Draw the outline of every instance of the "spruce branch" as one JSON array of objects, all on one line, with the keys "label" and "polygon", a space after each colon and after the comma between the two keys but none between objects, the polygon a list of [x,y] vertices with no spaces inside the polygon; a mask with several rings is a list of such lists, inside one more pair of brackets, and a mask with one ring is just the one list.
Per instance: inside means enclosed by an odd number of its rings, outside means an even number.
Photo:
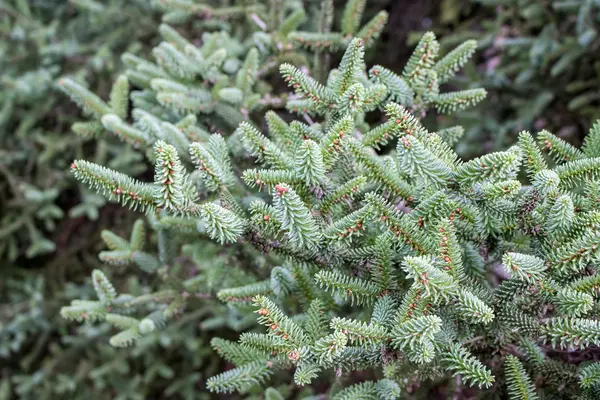
[{"label": "spruce branch", "polygon": [[432,266],[430,258],[424,257],[420,257],[406,256],[403,262],[403,270],[407,273],[407,277],[414,280],[415,287],[422,288],[426,297],[430,298],[435,302],[444,299],[448,299],[449,296],[457,294],[457,287],[456,283],[450,275]]},{"label": "spruce branch", "polygon": [[448,53],[433,65],[433,69],[437,74],[440,84],[447,82],[451,78],[461,69],[462,69],[475,52],[477,46],[477,42],[473,40],[467,40]]},{"label": "spruce branch", "polygon": [[584,388],[589,388],[593,387],[597,385],[600,379],[600,363],[595,362],[590,364],[586,366],[581,369],[579,377],[581,382],[581,386]]},{"label": "spruce branch", "polygon": [[350,298],[352,304],[356,303],[358,305],[372,303],[379,294],[379,288],[373,283],[356,278],[347,276],[337,271],[319,271],[315,276],[316,282],[322,287],[332,292],[332,294],[336,294],[345,298]]},{"label": "spruce branch", "polygon": [[463,164],[457,170],[455,176],[456,181],[462,185],[469,185],[486,180],[494,181],[512,179],[515,177],[521,162],[521,155],[519,151],[515,150],[509,150],[511,151],[499,152],[480,157]]},{"label": "spruce branch", "polygon": [[471,89],[453,92],[443,93],[433,98],[433,103],[439,113],[453,113],[460,110],[463,110],[468,107],[471,107],[482,101],[487,95],[487,90],[480,88],[475,89]]},{"label": "spruce branch", "polygon": [[251,347],[242,345],[242,344],[223,339],[214,337],[212,338],[210,343],[212,348],[222,357],[231,362],[237,366],[241,366],[259,359],[267,360],[269,357],[268,353]]},{"label": "spruce branch", "polygon": [[563,348],[571,346],[578,348],[582,348],[591,345],[598,345],[600,342],[600,323],[596,320],[573,318],[550,318],[541,327],[544,341],[550,342],[552,346]]},{"label": "spruce branch", "polygon": [[457,296],[458,301],[456,311],[461,318],[468,322],[486,324],[490,323],[494,318],[494,313],[492,309],[480,299],[472,293],[464,289],[459,292]]},{"label": "spruce branch", "polygon": [[452,176],[452,170],[444,163],[440,160],[424,146],[414,136],[406,135],[401,138],[398,142],[397,150],[399,159],[399,162],[411,177],[425,180],[434,185],[441,186],[447,183]]},{"label": "spruce branch", "polygon": [[174,146],[169,145],[162,141],[157,141],[154,146],[155,166],[154,184],[157,188],[155,191],[155,200],[156,206],[176,213],[186,207],[188,202],[184,195],[184,188],[186,177],[184,170],[176,150]]},{"label": "spruce branch", "polygon": [[294,190],[286,184],[282,183],[273,188],[273,205],[277,213],[278,218],[282,223],[282,228],[293,245],[299,248],[313,249],[318,247],[320,237],[318,228],[308,209]]},{"label": "spruce branch", "polygon": [[488,388],[493,384],[495,380],[490,371],[477,359],[473,356],[463,347],[457,344],[455,344],[450,346],[448,350],[444,354],[443,361],[447,369],[455,371],[453,375],[460,374],[469,381],[470,381],[471,385]]},{"label": "spruce branch", "polygon": [[260,295],[267,295],[272,293],[270,280],[260,281],[261,282],[252,283],[238,287],[221,289],[217,294],[217,298],[222,301],[234,304],[237,303],[251,303],[254,297]]},{"label": "spruce branch", "polygon": [[535,391],[535,388],[520,361],[514,355],[507,355],[505,362],[505,374],[506,372],[508,391],[511,399],[530,400],[535,400],[539,398]]},{"label": "spruce branch", "polygon": [[402,349],[410,349],[425,342],[432,342],[436,333],[440,331],[442,322],[440,318],[434,315],[432,316],[423,316],[409,319],[393,328],[390,333],[391,339],[391,343],[395,348]]},{"label": "spruce branch", "polygon": [[371,344],[375,344],[385,340],[388,336],[387,330],[381,325],[372,322],[368,324],[363,322],[344,318],[335,318],[331,320],[331,328],[337,331],[339,331],[348,336],[351,343],[357,342],[361,345],[366,343]]},{"label": "spruce branch", "polygon": [[544,159],[541,152],[530,133],[526,131],[519,132],[519,136],[518,143],[523,153],[523,157],[525,169],[529,178],[531,179],[543,170],[549,169]]},{"label": "spruce branch", "polygon": [[218,205],[213,203],[208,203],[200,206],[198,212],[201,219],[204,223],[206,229],[211,238],[221,243],[230,242],[234,242],[245,232],[246,226],[246,221],[242,219],[233,212]]},{"label": "spruce branch", "polygon": [[282,64],[280,67],[280,71],[286,82],[294,89],[296,93],[303,96],[313,104],[318,112],[326,112],[335,105],[335,96],[332,90],[322,85],[293,66],[289,64]]},{"label": "spruce branch", "polygon": [[238,126],[238,133],[241,137],[246,149],[262,163],[264,163],[268,166],[271,166],[283,169],[287,169],[293,167],[293,161],[287,154],[263,135],[255,128],[248,123],[244,122]]},{"label": "spruce branch", "polygon": [[380,11],[370,20],[357,32],[355,36],[363,41],[365,48],[371,47],[377,40],[380,36],[388,21],[389,16],[385,10]]},{"label": "spruce branch", "polygon": [[555,162],[559,164],[570,161],[574,161],[582,158],[582,153],[572,145],[554,135],[546,130],[542,130],[538,135],[538,142],[550,155]]},{"label": "spruce branch", "polygon": [[209,391],[216,393],[231,393],[235,391],[245,391],[256,385],[264,383],[268,377],[272,376],[272,367],[268,366],[272,363],[266,361],[254,361],[212,377],[207,380],[206,386]]},{"label": "spruce branch", "polygon": [[590,129],[589,133],[585,136],[583,145],[581,150],[587,157],[591,158],[600,157],[600,121],[596,121]]},{"label": "spruce branch", "polygon": [[558,310],[564,315],[578,317],[582,316],[588,313],[593,308],[594,299],[591,295],[573,290],[569,288],[561,288],[556,295],[556,302],[558,306]]},{"label": "spruce branch", "polygon": [[317,143],[311,140],[304,140],[296,150],[295,159],[295,171],[299,177],[303,179],[305,183],[308,187],[313,187],[318,185],[323,181],[325,174],[325,168],[321,151]]},{"label": "spruce branch", "polygon": [[412,88],[414,88],[417,93],[421,93],[423,90],[424,82],[427,71],[433,67],[435,58],[437,57],[439,49],[439,44],[432,32],[427,32],[421,39],[406,65],[403,71],[402,75],[407,81]]},{"label": "spruce branch", "polygon": [[290,347],[290,349],[308,344],[309,340],[307,335],[302,328],[295,323],[288,317],[268,298],[262,295],[257,295],[253,300],[254,305],[260,308],[256,311],[259,316],[258,321],[269,329],[270,335],[282,338]]},{"label": "spruce branch", "polygon": [[88,185],[102,195],[107,196],[109,200],[115,198],[123,205],[135,209],[147,210],[152,211],[156,206],[154,196],[156,188],[155,184],[147,184],[139,182],[128,176],[106,168],[99,165],[82,160],[77,160],[70,166],[76,178],[81,182]]},{"label": "spruce branch", "polygon": [[[338,73],[332,82],[328,84],[334,95],[343,97],[356,83],[360,69],[363,67],[364,59],[364,43],[361,39],[355,38],[349,44],[341,60]],[[355,3],[360,2],[364,5],[367,1],[363,0],[351,0]],[[357,22],[355,20],[351,22]]]},{"label": "spruce branch", "polygon": [[346,36],[351,36],[355,34],[358,27],[364,11],[366,3],[366,0],[351,0],[346,4],[342,18],[342,34]]},{"label": "spruce branch", "polygon": [[546,267],[545,262],[537,257],[523,254],[509,252],[504,255],[502,261],[507,272],[513,276],[526,282],[532,283],[543,278]]}]

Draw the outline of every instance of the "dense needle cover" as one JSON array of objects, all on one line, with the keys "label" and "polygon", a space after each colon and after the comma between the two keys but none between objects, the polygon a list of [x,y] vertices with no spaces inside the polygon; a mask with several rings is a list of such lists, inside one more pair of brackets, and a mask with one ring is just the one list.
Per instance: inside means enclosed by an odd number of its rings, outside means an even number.
[{"label": "dense needle cover", "polygon": [[[115,137],[154,164],[154,179],[141,179],[87,159],[75,159],[70,167],[75,178],[104,197],[145,214],[132,225],[126,238],[107,230],[101,233],[107,249],[98,255],[105,266],[92,272],[95,299],[85,296],[60,309],[61,317],[90,326],[111,325],[113,334],[108,343],[115,348],[135,347],[166,330],[177,330],[186,319],[200,323],[199,330],[212,333],[211,349],[224,360],[210,376],[199,377],[199,390],[250,398],[285,398],[392,399],[424,396],[442,385],[457,385],[474,397],[524,399],[549,398],[595,399],[600,393],[600,363],[595,362],[600,338],[597,265],[600,255],[600,122],[594,125],[580,149],[547,131],[521,132],[512,147],[463,161],[454,150],[464,131],[459,125],[433,132],[422,122],[428,114],[450,114],[486,101],[485,89],[452,90],[448,84],[472,57],[478,44],[470,40],[443,54],[435,34],[425,33],[402,71],[365,63],[365,51],[377,41],[388,16],[383,11],[361,25],[366,1],[347,2],[339,26],[332,20],[333,2],[325,0],[315,32],[301,31],[306,12],[294,4],[279,14],[260,8],[223,8],[222,13],[232,20],[246,15],[263,28],[244,41],[223,31],[206,29],[200,44],[187,39],[176,27],[200,12],[218,16],[219,9],[182,1],[165,1],[167,13],[159,30],[163,39],[148,58],[124,54],[125,73],[116,78],[107,101],[66,76],[57,83],[81,108],[88,118],[75,124],[72,130],[86,138]],[[112,271],[130,268],[143,278],[142,289],[132,294],[111,282]],[[340,65],[330,68],[331,56],[338,56]]]}]

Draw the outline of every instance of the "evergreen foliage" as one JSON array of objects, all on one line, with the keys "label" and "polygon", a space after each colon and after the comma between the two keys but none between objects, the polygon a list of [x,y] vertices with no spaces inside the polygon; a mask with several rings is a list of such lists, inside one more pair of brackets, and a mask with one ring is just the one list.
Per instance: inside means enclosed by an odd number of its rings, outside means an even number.
[{"label": "evergreen foliage", "polygon": [[[145,215],[116,232],[105,230],[100,235],[107,249],[89,261],[92,279],[44,307],[41,298],[33,298],[32,312],[0,328],[0,353],[2,357],[25,345],[24,332],[42,333],[34,351],[20,363],[31,366],[52,334],[35,313],[53,313],[70,322],[63,341],[49,352],[82,351],[98,365],[83,357],[77,373],[120,398],[236,396],[251,399],[317,398],[348,399],[428,398],[441,385],[458,395],[520,399],[554,398],[587,399],[600,393],[598,297],[600,143],[596,124],[579,149],[544,129],[535,136],[524,130],[513,146],[469,160],[461,158],[454,147],[463,131],[459,126],[431,132],[427,117],[466,110],[486,97],[485,89],[445,90],[474,53],[478,44],[469,39],[446,53],[432,32],[423,35],[403,70],[367,65],[364,53],[380,36],[388,14],[382,11],[363,24],[365,0],[347,1],[334,24],[333,1],[323,0],[316,18],[294,1],[228,3],[167,0],[158,5],[165,13],[159,29],[162,39],[146,58],[127,52],[121,58],[127,70],[115,78],[109,93],[97,94],[72,75],[58,79],[58,85],[81,109],[86,119],[71,126],[82,139],[115,144],[139,163],[138,168],[84,154],[70,165],[74,178],[89,190]],[[0,375],[0,395],[81,397],[90,388],[52,369],[67,359],[61,356],[33,374]],[[189,40],[182,31],[197,19],[202,41]],[[40,285],[10,296],[10,300],[24,302]],[[159,394],[151,389],[157,376],[170,382]],[[340,50],[339,67],[330,69],[331,55]],[[155,168],[146,173],[141,161],[144,156]],[[78,0],[76,4],[93,9],[102,5]],[[171,366],[176,362],[185,373],[182,377]]]},{"label": "evergreen foliage", "polygon": [[[2,43],[0,47],[0,67],[2,74],[0,81],[0,225],[0,258],[13,262],[19,259],[38,259],[55,251],[57,232],[66,217],[98,219],[100,209],[105,203],[104,199],[75,186],[65,169],[76,153],[100,160],[115,156],[114,163],[132,164],[129,173],[134,173],[141,165],[132,155],[107,148],[105,144],[91,153],[83,140],[74,140],[67,132],[77,117],[63,107],[63,99],[56,91],[55,79],[69,73],[80,82],[88,82],[94,90],[103,91],[106,83],[119,67],[119,56],[124,51],[138,52],[145,47],[143,43],[155,36],[154,22],[156,15],[152,6],[144,1],[112,0],[108,2],[84,1],[33,1],[7,0],[0,4]],[[81,204],[66,203],[63,198],[74,190],[81,193]],[[98,127],[78,125],[78,129],[93,132]]]},{"label": "evergreen foliage", "polygon": [[[193,218],[201,233],[249,251],[258,250],[264,265],[255,274],[256,283],[220,288],[219,299],[245,313],[251,304],[267,333],[245,333],[238,344],[249,349],[251,359],[240,358],[230,343],[219,352],[236,362],[236,367],[207,380],[208,389],[215,392],[245,392],[287,369],[296,385],[306,386],[332,371],[339,373],[363,369],[381,370],[378,383],[366,382],[344,389],[336,396],[395,398],[409,370],[413,379],[427,379],[432,368],[463,376],[463,383],[484,389],[503,382],[495,377],[504,365],[476,357],[531,338],[558,350],[569,346],[583,353],[600,342],[597,322],[591,316],[594,298],[567,285],[575,278],[586,279],[598,255],[597,232],[589,222],[597,207],[574,189],[598,178],[597,160],[578,150],[569,157],[553,158],[558,165],[552,167],[542,156],[534,140],[524,131],[521,144],[465,162],[440,135],[428,131],[410,111],[423,112],[429,107],[448,112],[471,104],[461,92],[441,98],[434,78],[439,71],[446,80],[472,51],[473,44],[465,44],[436,64],[438,43],[431,33],[422,38],[401,77],[414,92],[410,109],[389,99],[386,85],[365,74],[363,39],[354,39],[349,43],[339,65],[323,84],[290,64],[281,64],[281,75],[299,97],[289,99],[286,106],[291,112],[312,116],[310,123],[288,122],[269,111],[266,135],[249,121],[243,122],[227,141],[232,150],[219,152],[220,160],[198,177],[197,191],[185,189],[185,182],[195,178],[182,167],[175,148],[157,141],[154,154],[158,177],[150,188],[155,203],[145,210],[186,220]],[[244,173],[244,181],[256,190],[249,199],[236,200],[235,193],[245,193],[238,179],[226,186],[215,171],[223,166],[240,165],[238,143],[264,168]],[[534,398],[535,390],[517,358],[506,358],[507,393]],[[142,334],[138,325],[121,325],[115,340],[126,343]],[[554,377],[550,371],[562,362],[544,354],[539,372],[550,383]],[[499,286],[486,276],[503,264],[510,278]],[[365,115],[380,108],[387,118],[379,126],[367,126]],[[377,154],[378,138],[396,142],[396,152]],[[103,188],[113,172],[100,170],[92,183]],[[193,159],[200,160],[200,146],[210,155],[207,141],[191,145]],[[174,307],[185,307],[186,299],[173,301],[162,314],[168,320]],[[520,170],[530,177],[531,186],[520,186]],[[578,387],[558,388],[566,395],[577,395]],[[549,133],[540,133],[541,144],[554,139]],[[67,307],[62,314],[74,319]],[[100,310],[97,319],[107,317]],[[220,198],[220,206],[210,198]],[[171,231],[180,225],[173,221]]]}]

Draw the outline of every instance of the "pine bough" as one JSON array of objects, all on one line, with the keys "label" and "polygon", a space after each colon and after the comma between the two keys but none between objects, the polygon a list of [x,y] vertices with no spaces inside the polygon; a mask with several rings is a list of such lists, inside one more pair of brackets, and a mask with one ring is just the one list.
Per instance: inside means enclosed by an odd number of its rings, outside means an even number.
[{"label": "pine bough", "polygon": [[[398,398],[408,386],[460,374],[462,384],[488,389],[495,386],[515,399],[537,399],[537,392],[558,391],[567,398],[595,398],[600,380],[598,363],[582,363],[577,371],[556,355],[562,350],[582,360],[592,359],[600,342],[600,323],[597,319],[600,251],[600,184],[600,124],[593,128],[581,150],[544,131],[538,135],[539,143],[527,132],[522,132],[515,147],[468,161],[461,160],[450,146],[456,139],[455,131],[429,132],[417,118],[431,107],[447,113],[475,104],[486,95],[482,89],[440,93],[439,85],[454,76],[473,52],[475,43],[467,42],[438,61],[438,42],[430,32],[423,37],[403,72],[397,74],[379,65],[366,70],[363,56],[368,40],[360,37],[351,39],[339,65],[323,83],[287,62],[279,66],[283,79],[296,93],[287,100],[286,109],[306,117],[292,122],[271,110],[264,115],[266,131],[246,117],[227,140],[219,134],[185,135],[199,130],[196,120],[217,111],[221,103],[203,100],[206,89],[186,82],[218,72],[217,53],[208,54],[179,40],[155,51],[159,65],[132,59],[129,77],[146,91],[133,102],[158,101],[154,111],[133,111],[137,126],[126,125],[123,101],[106,104],[66,82],[65,88],[79,97],[91,116],[101,116],[102,127],[150,150],[155,164],[155,182],[143,182],[84,160],[71,165],[76,178],[125,205],[145,210],[160,239],[158,258],[141,249],[142,223],[137,224],[129,241],[106,232],[104,238],[111,250],[100,255],[109,264],[136,264],[147,272],[165,273],[177,253],[177,234],[196,242],[207,236],[231,249],[239,265],[213,262],[193,278],[169,283],[167,290],[137,297],[117,294],[100,270],[92,275],[99,301],[76,301],[61,314],[72,320],[107,321],[120,330],[110,342],[121,347],[155,331],[190,306],[197,285],[211,282],[211,274],[251,268],[247,282],[234,287],[211,287],[220,301],[265,327],[262,331],[245,326],[238,342],[213,338],[214,350],[236,367],[206,380],[207,389],[214,392],[246,392],[286,370],[297,385],[308,385],[333,373],[339,376],[358,370],[371,370],[376,380],[359,383],[330,394],[337,399]],[[252,107],[252,82],[259,55],[250,51],[234,86],[216,84],[220,101]],[[382,122],[369,127],[364,116],[379,109],[385,115]],[[357,27],[344,22],[343,32],[352,35]],[[551,152],[552,164],[541,154],[543,147]],[[359,12],[365,1],[349,2]],[[148,312],[141,320],[130,314]],[[271,399],[281,395],[269,388]],[[249,156],[257,162],[248,169]]]}]

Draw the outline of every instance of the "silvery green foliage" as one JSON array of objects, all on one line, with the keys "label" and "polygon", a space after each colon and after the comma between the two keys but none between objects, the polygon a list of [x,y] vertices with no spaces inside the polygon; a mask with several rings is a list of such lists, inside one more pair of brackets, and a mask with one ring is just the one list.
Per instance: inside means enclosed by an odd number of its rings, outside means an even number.
[{"label": "silvery green foliage", "polygon": [[[600,342],[600,325],[594,316],[600,239],[597,229],[600,163],[596,153],[598,135],[593,131],[579,150],[548,132],[540,132],[537,142],[525,131],[511,148],[463,161],[450,145],[457,139],[454,131],[430,132],[420,119],[431,109],[443,113],[464,109],[486,96],[482,88],[441,94],[440,85],[456,74],[473,52],[474,43],[468,41],[440,59],[436,36],[426,33],[403,71],[396,73],[378,66],[368,69],[363,58],[367,40],[350,38],[339,66],[321,79],[288,62],[278,68],[295,95],[285,97],[286,109],[303,117],[293,121],[283,110],[264,112],[264,124],[235,108],[232,114],[243,120],[234,129],[216,108],[228,104],[259,111],[254,89],[261,52],[249,49],[240,72],[221,70],[226,54],[219,49],[207,55],[164,25],[162,35],[171,39],[154,49],[155,63],[129,57],[129,79],[143,91],[132,94],[135,123],[119,125],[115,106],[78,89],[68,91],[85,105],[91,118],[100,118],[103,128],[140,147],[153,148],[150,158],[155,162],[154,182],[145,182],[81,159],[73,164],[75,176],[103,194],[145,211],[159,240],[158,256],[135,249],[136,241],[104,235],[111,250],[102,260],[119,265],[133,264],[164,279],[165,287],[138,296],[109,290],[108,278],[98,280],[98,300],[76,300],[61,310],[66,319],[109,322],[117,332],[109,341],[116,347],[129,346],[172,326],[202,304],[213,304],[212,296],[226,305],[226,312],[203,316],[203,330],[218,325],[242,331],[237,341],[215,338],[210,341],[215,351],[235,367],[208,378],[205,387],[212,392],[251,394],[261,386],[281,383],[308,386],[317,381],[368,369],[376,380],[356,383],[339,390],[333,385],[329,397],[398,399],[411,381],[427,387],[432,380],[460,375],[462,384],[474,387],[484,396],[491,390],[531,398],[554,391],[567,399],[593,395],[597,377],[593,366],[567,364],[551,351],[569,349],[585,360]],[[179,255],[197,262],[191,277],[174,275]],[[225,246],[208,259],[197,256],[209,238]],[[221,132],[209,134],[212,118],[221,118]],[[538,389],[529,374],[543,379],[545,386]],[[350,6],[359,13],[365,2],[352,1]],[[551,165],[541,154],[544,147],[555,161]],[[357,27],[345,21],[342,29],[352,32]],[[368,124],[376,110],[383,120]],[[210,91],[193,83],[205,79]],[[522,360],[505,354],[515,348]]]}]

